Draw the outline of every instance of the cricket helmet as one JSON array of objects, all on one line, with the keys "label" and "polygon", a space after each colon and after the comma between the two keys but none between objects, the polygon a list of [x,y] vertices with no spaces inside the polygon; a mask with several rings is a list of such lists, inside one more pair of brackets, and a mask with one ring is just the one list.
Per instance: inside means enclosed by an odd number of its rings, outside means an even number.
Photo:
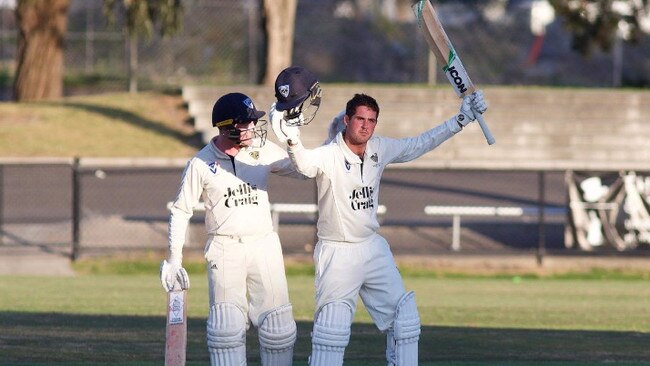
[{"label": "cricket helmet", "polygon": [[[232,140],[239,144],[246,140],[253,139],[253,147],[259,147],[263,146],[266,140],[267,133],[265,120],[260,120],[266,113],[256,109],[254,104],[251,98],[241,93],[229,93],[219,98],[215,103],[212,110],[212,121],[213,127],[218,127],[221,134],[225,134],[227,138]],[[243,130],[236,127],[239,124],[247,124],[251,122],[255,123],[253,128]],[[246,137],[242,141],[242,135],[249,135]],[[251,134],[245,134],[248,130]]]},{"label": "cricket helmet", "polygon": [[275,84],[276,109],[279,111],[284,111],[287,124],[291,126],[299,126],[308,124],[315,116],[321,102],[321,95],[322,91],[320,87],[319,82],[315,75],[305,68],[298,66],[293,66],[282,70],[276,79]]}]

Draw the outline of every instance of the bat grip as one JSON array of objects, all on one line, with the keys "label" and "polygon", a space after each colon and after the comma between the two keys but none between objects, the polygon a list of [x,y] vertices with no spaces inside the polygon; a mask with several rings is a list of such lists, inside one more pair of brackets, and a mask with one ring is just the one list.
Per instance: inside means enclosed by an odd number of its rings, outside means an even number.
[{"label": "bat grip", "polygon": [[489,145],[493,145],[496,142],[494,137],[488,127],[484,119],[483,118],[482,114],[475,111],[475,115],[481,129]]}]

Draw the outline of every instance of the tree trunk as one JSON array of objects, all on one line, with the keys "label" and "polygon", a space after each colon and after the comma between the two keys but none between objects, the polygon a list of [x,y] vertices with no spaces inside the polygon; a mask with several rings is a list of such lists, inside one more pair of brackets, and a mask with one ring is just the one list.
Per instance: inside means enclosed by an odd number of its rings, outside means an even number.
[{"label": "tree trunk", "polygon": [[26,101],[59,98],[63,95],[63,50],[64,38],[67,27],[67,15],[69,0],[19,0],[16,9],[16,17],[19,29],[17,70],[14,82],[14,96],[17,101]]},{"label": "tree trunk", "polygon": [[274,84],[277,75],[285,68],[291,65],[292,61],[293,46],[297,0],[264,0],[265,21],[267,40],[266,66],[264,80],[264,84],[269,85]]}]

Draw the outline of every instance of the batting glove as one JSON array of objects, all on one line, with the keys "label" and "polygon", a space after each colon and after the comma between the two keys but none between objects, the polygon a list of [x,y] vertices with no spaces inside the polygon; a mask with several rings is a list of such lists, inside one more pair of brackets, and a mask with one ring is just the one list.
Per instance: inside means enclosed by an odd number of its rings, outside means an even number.
[{"label": "batting glove", "polygon": [[459,113],[455,117],[458,127],[461,129],[471,122],[475,120],[477,115],[484,113],[487,109],[487,105],[483,97],[483,93],[480,90],[464,97],[463,98]]},{"label": "batting glove", "polygon": [[487,103],[484,98],[482,90],[477,90],[471,94],[471,109],[475,117],[477,113],[482,114],[486,112],[488,107]]},{"label": "batting glove", "polygon": [[186,271],[182,266],[180,260],[163,260],[160,269],[160,277],[163,289],[168,292],[181,289],[186,291],[190,286],[190,282],[189,277]]},{"label": "batting glove", "polygon": [[271,121],[271,126],[276,136],[281,143],[288,143],[290,140],[294,145],[299,140],[300,132],[298,126],[289,126],[286,121],[284,117],[284,111],[276,110],[276,105],[274,102],[271,106],[269,113],[269,117]]}]

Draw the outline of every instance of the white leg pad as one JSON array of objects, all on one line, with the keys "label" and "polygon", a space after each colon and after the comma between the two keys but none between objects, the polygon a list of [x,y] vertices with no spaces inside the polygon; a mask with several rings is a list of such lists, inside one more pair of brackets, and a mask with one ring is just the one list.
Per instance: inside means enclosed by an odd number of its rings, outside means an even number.
[{"label": "white leg pad", "polygon": [[412,291],[403,295],[400,299],[396,308],[396,313],[393,327],[387,331],[387,346],[386,355],[389,366],[418,366],[418,343],[421,330],[420,324],[420,320],[415,300],[415,295]]},{"label": "white leg pad", "polygon": [[260,355],[263,366],[291,366],[293,361],[293,348],[296,340],[297,332],[296,324],[292,314],[292,306],[288,304],[261,315],[260,318],[258,331],[260,346]]},{"label": "white leg pad", "polygon": [[351,332],[351,327],[353,312],[351,306],[344,302],[336,301],[324,305],[317,313],[312,334],[312,353],[309,360],[309,366],[335,366],[343,364],[343,360],[345,348],[348,344]]},{"label": "white leg pad", "polygon": [[241,366],[246,365],[246,333],[247,321],[245,316],[241,309],[232,303],[221,302],[216,304],[210,308],[207,325],[207,342],[211,366]]}]

